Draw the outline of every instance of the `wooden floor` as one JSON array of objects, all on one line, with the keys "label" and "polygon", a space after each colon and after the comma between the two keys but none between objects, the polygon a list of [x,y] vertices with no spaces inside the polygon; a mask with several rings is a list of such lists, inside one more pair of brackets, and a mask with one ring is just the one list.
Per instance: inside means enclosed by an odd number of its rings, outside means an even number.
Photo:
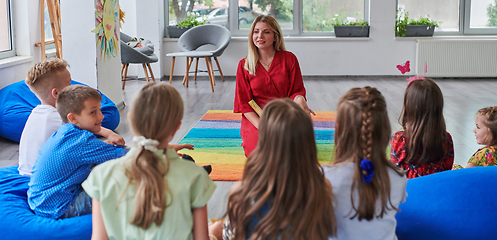
[{"label": "wooden floor", "polygon": [[[452,135],[454,141],[455,155],[455,162],[464,166],[471,155],[478,149],[473,132],[474,124],[474,117],[477,110],[483,107],[497,105],[497,79],[435,79],[444,94],[445,103],[444,112],[448,132]],[[311,109],[318,111],[335,111],[338,98],[351,88],[369,86],[376,87],[386,98],[389,116],[392,126],[392,133],[401,129],[397,121],[401,111],[403,100],[403,95],[406,85],[405,77],[304,77],[304,81],[307,92],[308,103]],[[176,143],[183,138],[186,134],[201,118],[209,110],[233,110],[233,104],[235,85],[235,77],[227,77],[224,83],[217,77],[215,92],[211,92],[209,81],[203,75],[195,84],[192,79],[189,88],[182,85],[180,78],[175,78],[172,85],[179,91],[184,101],[185,111],[182,124],[172,142]],[[0,167],[18,165],[18,143],[0,137]],[[116,132],[124,137],[128,145],[132,145],[132,136],[126,118],[128,107],[120,109],[121,117],[121,122]],[[134,80],[126,82],[126,88],[123,94],[125,104],[129,105],[133,95],[140,87],[147,83],[142,80]],[[214,195],[224,196],[231,183],[218,183],[218,188]],[[209,217],[218,219],[222,214],[222,210],[209,206]],[[223,198],[214,200],[223,204],[227,199]]]}]

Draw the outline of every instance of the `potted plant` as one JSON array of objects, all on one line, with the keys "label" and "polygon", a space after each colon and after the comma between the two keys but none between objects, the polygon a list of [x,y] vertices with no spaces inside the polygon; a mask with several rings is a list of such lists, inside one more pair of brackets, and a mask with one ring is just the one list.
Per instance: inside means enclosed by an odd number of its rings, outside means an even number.
[{"label": "potted plant", "polygon": [[396,36],[407,37],[416,37],[433,36],[434,31],[435,27],[440,27],[438,26],[443,22],[431,20],[429,16],[425,17],[420,17],[419,20],[409,19],[409,12],[401,8],[397,9],[397,14],[396,25],[395,30]]},{"label": "potted plant", "polygon": [[334,26],[334,30],[336,38],[337,37],[368,37],[369,35],[369,31],[370,27],[366,21],[364,20],[358,20],[353,22],[345,21],[340,21],[336,19],[335,19],[331,21],[330,25]]},{"label": "potted plant", "polygon": [[191,12],[189,13],[188,13],[187,17],[181,21],[175,26],[168,26],[167,29],[168,34],[170,38],[178,38],[185,32],[191,28],[197,26],[202,25],[207,23],[207,19],[199,20],[197,15],[195,13]]}]

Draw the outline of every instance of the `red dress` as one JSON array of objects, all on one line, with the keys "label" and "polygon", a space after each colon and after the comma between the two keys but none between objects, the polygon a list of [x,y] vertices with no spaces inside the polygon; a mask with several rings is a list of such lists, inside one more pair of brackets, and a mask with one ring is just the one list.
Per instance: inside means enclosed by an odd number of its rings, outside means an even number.
[{"label": "red dress", "polygon": [[[266,104],[273,99],[280,98],[289,98],[293,100],[296,96],[300,95],[306,98],[306,91],[304,86],[299,64],[296,57],[293,53],[285,51],[277,51],[274,56],[272,63],[268,71],[258,62],[256,68],[255,75],[250,75],[248,71],[244,69],[245,59],[240,60],[237,71],[234,107],[234,113],[242,113],[255,112],[248,103],[252,99],[263,109]],[[242,145],[247,157],[257,145],[258,135],[258,131],[248,119],[242,116],[241,129],[241,136],[243,141]]]},{"label": "red dress", "polygon": [[[450,134],[447,131],[445,140],[442,145],[442,147],[448,150],[447,155],[443,158],[436,162],[426,163],[422,165],[410,164],[406,162],[407,150],[407,140],[404,135],[404,131],[399,131],[401,132],[396,132],[391,140],[391,150],[390,161],[394,163],[401,168],[405,170],[408,179],[414,178],[435,173],[452,169],[452,167],[454,160],[454,150],[452,138]],[[417,157],[419,158],[421,154]]]}]

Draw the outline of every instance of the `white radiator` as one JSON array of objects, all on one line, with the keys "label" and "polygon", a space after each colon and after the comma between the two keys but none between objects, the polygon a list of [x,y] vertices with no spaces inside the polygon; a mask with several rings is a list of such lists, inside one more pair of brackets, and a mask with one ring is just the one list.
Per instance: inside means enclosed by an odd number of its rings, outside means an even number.
[{"label": "white radiator", "polygon": [[485,39],[479,40],[470,39],[466,40],[440,40],[430,39],[424,40],[420,39],[417,43],[417,74],[432,77],[497,77],[497,40],[489,40]]}]

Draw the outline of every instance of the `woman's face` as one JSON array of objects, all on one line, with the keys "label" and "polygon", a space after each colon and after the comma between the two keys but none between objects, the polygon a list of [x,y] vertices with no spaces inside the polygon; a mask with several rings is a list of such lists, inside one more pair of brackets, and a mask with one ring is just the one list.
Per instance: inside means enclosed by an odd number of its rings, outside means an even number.
[{"label": "woman's face", "polygon": [[274,48],[273,44],[275,40],[274,34],[275,35],[274,31],[272,30],[271,29],[267,23],[260,21],[256,23],[252,37],[253,42],[255,46],[259,49],[265,49]]}]

